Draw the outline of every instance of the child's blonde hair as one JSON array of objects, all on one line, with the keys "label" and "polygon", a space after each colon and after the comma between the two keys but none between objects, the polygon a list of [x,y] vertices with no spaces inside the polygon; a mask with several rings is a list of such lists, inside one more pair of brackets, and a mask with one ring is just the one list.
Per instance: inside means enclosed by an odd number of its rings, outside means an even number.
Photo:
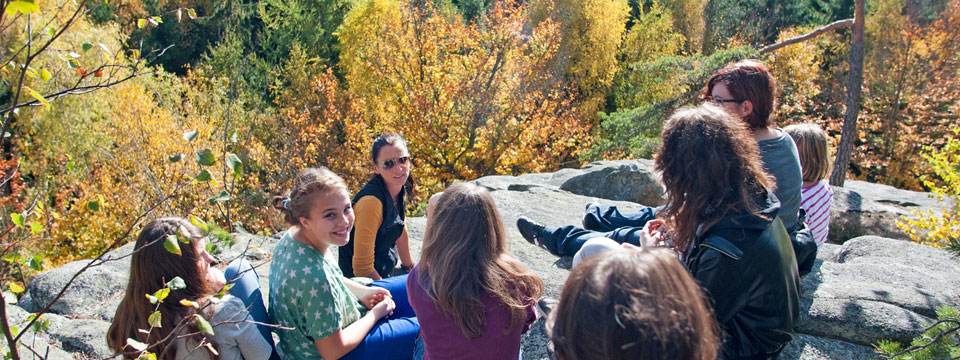
[{"label": "child's blonde hair", "polygon": [[828,177],[830,173],[830,162],[827,144],[827,136],[823,129],[818,125],[813,123],[804,123],[787,126],[783,130],[789,134],[796,143],[802,168],[802,180],[805,182],[816,182],[824,179]]}]

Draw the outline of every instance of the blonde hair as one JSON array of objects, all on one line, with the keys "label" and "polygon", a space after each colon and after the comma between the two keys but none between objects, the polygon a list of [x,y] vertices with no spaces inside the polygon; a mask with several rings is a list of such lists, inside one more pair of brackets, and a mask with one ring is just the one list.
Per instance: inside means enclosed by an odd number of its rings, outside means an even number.
[{"label": "blonde hair", "polygon": [[797,146],[802,169],[802,180],[805,182],[816,182],[824,179],[828,177],[830,173],[830,162],[827,144],[827,136],[823,129],[818,125],[813,123],[804,123],[787,126],[783,130],[792,137]]}]

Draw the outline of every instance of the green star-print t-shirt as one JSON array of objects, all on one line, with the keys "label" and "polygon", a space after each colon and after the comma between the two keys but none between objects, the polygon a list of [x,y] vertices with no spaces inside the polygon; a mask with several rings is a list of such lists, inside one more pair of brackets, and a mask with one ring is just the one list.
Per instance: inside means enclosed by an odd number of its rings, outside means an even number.
[{"label": "green star-print t-shirt", "polygon": [[344,284],[341,270],[317,250],[292,238],[289,231],[286,231],[274,251],[270,269],[269,316],[272,323],[293,330],[277,329],[280,350],[286,359],[316,359],[321,358],[313,340],[322,339],[360,319],[362,311],[366,310]]}]

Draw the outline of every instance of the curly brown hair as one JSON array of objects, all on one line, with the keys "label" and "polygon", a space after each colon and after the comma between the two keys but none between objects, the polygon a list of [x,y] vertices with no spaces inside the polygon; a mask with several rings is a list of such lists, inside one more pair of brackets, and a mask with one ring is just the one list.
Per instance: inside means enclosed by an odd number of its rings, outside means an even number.
[{"label": "curly brown hair", "polygon": [[673,114],[665,125],[661,137],[662,145],[655,161],[655,169],[662,172],[662,178],[667,194],[667,206],[656,215],[665,220],[670,230],[668,234],[677,252],[685,252],[695,237],[699,226],[710,227],[729,213],[758,212],[758,199],[775,186],[772,178],[763,168],[757,144],[746,125],[715,105],[705,104],[698,107],[682,109]]}]

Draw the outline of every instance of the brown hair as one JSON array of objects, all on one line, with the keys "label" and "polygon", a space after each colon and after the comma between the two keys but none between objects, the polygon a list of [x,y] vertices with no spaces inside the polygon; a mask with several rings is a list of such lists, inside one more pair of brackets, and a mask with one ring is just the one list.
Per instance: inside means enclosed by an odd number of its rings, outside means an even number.
[{"label": "brown hair", "polygon": [[702,100],[711,96],[714,86],[719,83],[723,83],[735,98],[746,100],[751,102],[753,109],[743,120],[748,124],[751,130],[756,130],[772,126],[771,116],[777,105],[776,99],[777,89],[776,81],[766,65],[759,60],[747,59],[726,66],[710,77],[700,96]]},{"label": "brown hair", "polygon": [[662,172],[662,180],[666,188],[667,206],[657,214],[667,222],[674,248],[679,252],[685,252],[695,237],[698,226],[709,227],[731,212],[758,212],[757,199],[775,186],[773,180],[763,169],[758,147],[746,125],[715,105],[704,104],[698,107],[682,109],[673,114],[666,123],[661,136],[662,145],[655,161],[655,169]]},{"label": "brown hair", "polygon": [[[392,145],[397,146],[401,145],[409,151],[406,141],[401,135],[393,133],[379,135],[374,141],[371,150],[371,158],[374,163],[378,164],[379,153],[382,148],[387,145]],[[416,195],[416,181],[411,171],[408,176],[405,185],[407,200],[409,202],[413,202]]]},{"label": "brown hair", "polygon": [[819,125],[812,123],[806,123],[787,126],[783,130],[789,134],[796,143],[802,168],[802,180],[805,182],[816,182],[824,179],[828,177],[830,173],[830,160],[827,146],[827,135]]},{"label": "brown hair", "polygon": [[558,305],[551,313],[546,325],[549,337],[553,343],[559,360],[677,359],[716,360],[719,343],[719,330],[705,296],[699,286],[680,263],[674,253],[665,249],[635,250],[625,248],[589,258],[572,270],[563,287]]},{"label": "brown hair", "polygon": [[334,190],[341,190],[349,193],[346,184],[342,178],[325,167],[307,168],[297,174],[290,192],[285,196],[273,196],[273,207],[282,212],[286,223],[290,225],[300,225],[300,217],[309,218],[315,198]]},{"label": "brown hair", "polygon": [[527,306],[535,301],[543,293],[543,282],[532,271],[508,253],[506,248],[507,238],[501,218],[491,195],[484,188],[468,183],[460,183],[451,186],[440,196],[427,233],[421,255],[418,281],[431,297],[439,310],[455,320],[463,334],[470,338],[480,337],[484,321],[484,308],[480,298],[486,294],[500,300],[511,312],[511,323],[504,333],[508,333],[522,322],[527,314]]},{"label": "brown hair", "polygon": [[[162,359],[174,359],[177,351],[164,351],[168,346],[173,346],[173,340],[177,335],[170,336],[180,321],[187,318],[191,319],[179,334],[197,333],[191,337],[199,343],[203,341],[216,345],[212,339],[199,331],[194,315],[198,312],[194,307],[181,305],[180,300],[188,300],[205,303],[210,296],[218,291],[207,282],[205,271],[198,266],[202,255],[195,245],[203,236],[199,229],[184,219],[171,217],[153,220],[144,226],[137,239],[131,261],[130,276],[124,297],[119,305],[107,334],[107,343],[112,350],[123,353],[124,358],[136,358],[140,353],[126,348],[126,343],[129,338],[151,345],[150,351],[160,354]],[[160,305],[151,304],[145,295],[154,293],[175,277],[180,277],[187,286],[183,289],[171,291]],[[183,235],[179,235],[181,255],[174,254],[164,248],[163,243],[166,236],[174,234],[184,234],[189,236],[189,244],[184,242]],[[151,329],[148,319],[156,307],[161,314],[161,326],[153,328],[148,335],[141,333],[139,329]],[[205,306],[205,312],[212,311],[212,306]]]}]

